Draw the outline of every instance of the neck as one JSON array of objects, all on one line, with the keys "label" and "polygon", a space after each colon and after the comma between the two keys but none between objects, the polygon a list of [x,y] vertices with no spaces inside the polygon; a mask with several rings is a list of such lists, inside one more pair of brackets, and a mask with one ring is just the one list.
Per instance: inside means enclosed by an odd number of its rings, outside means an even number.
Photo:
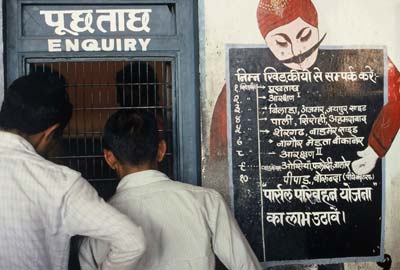
[{"label": "neck", "polygon": [[152,163],[154,164],[145,164],[137,165],[133,166],[128,164],[126,165],[121,165],[119,169],[117,169],[117,174],[121,179],[127,175],[130,174],[144,171],[149,170],[157,170],[158,168],[157,163]]}]

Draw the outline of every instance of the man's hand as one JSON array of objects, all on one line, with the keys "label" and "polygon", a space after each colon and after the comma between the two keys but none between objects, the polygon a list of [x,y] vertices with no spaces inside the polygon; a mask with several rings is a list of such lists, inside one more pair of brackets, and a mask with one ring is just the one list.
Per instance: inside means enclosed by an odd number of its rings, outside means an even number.
[{"label": "man's hand", "polygon": [[360,158],[360,159],[353,161],[351,166],[353,170],[356,174],[361,175],[367,174],[372,171],[375,167],[375,165],[379,157],[375,152],[369,145],[367,148],[362,151],[357,152],[357,154]]}]

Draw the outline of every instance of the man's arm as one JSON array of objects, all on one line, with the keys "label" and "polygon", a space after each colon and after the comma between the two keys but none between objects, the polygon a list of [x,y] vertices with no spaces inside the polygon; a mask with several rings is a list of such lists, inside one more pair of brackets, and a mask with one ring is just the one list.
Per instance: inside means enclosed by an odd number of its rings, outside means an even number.
[{"label": "man's arm", "polygon": [[116,210],[99,197],[96,191],[83,178],[79,178],[70,189],[64,198],[63,205],[63,228],[65,232],[71,235],[81,235],[91,237],[102,240],[109,245],[109,250],[105,256],[104,261],[99,264],[97,269],[108,270],[117,270],[133,269],[138,260],[145,250],[145,242],[143,232],[140,227],[134,225],[130,219]]},{"label": "man's arm", "polygon": [[377,155],[381,158],[385,156],[391,145],[399,129],[400,125],[400,100],[395,102],[391,102],[385,105],[382,109],[374,123],[368,140],[368,144],[372,147]]},{"label": "man's arm", "polygon": [[238,225],[227,205],[220,194],[213,190],[205,200],[205,206],[212,237],[213,248],[215,253],[223,264],[230,270],[255,270],[262,269],[259,262]]},{"label": "man's arm", "polygon": [[107,243],[100,240],[95,239],[86,237],[82,242],[79,248],[79,259],[81,270],[95,270],[99,268],[99,264],[104,261],[110,249],[110,247]]},{"label": "man's arm", "polygon": [[389,58],[388,60],[388,102],[381,110],[378,116],[374,122],[368,140],[368,147],[364,150],[359,152],[358,154],[360,158],[352,163],[352,167],[354,172],[360,175],[367,174],[373,170],[379,157],[383,158],[389,150],[394,139],[397,134],[400,127],[400,73],[397,68]]}]

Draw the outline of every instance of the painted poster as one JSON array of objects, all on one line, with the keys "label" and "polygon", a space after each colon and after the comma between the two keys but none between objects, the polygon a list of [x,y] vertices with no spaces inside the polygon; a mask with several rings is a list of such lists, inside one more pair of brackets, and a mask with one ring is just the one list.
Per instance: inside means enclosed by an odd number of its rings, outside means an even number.
[{"label": "painted poster", "polygon": [[383,209],[382,194],[384,183],[380,161],[371,172],[364,173],[354,160],[359,160],[358,152],[364,150],[368,143],[368,135],[383,103],[384,89],[386,84],[385,71],[386,58],[384,49],[320,49],[311,69],[303,70],[292,69],[275,58],[270,50],[265,48],[233,46],[227,50],[228,56],[227,72],[228,156],[230,160],[230,176],[233,186],[233,204],[236,218],[259,259],[269,265],[288,264],[295,262],[340,262],[356,260],[378,261],[383,259],[382,231]]}]

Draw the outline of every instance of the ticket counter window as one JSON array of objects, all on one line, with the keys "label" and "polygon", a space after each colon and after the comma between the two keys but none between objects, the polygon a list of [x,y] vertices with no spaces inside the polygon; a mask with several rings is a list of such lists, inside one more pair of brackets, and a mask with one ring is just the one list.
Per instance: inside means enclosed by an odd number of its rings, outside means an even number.
[{"label": "ticket counter window", "polygon": [[50,155],[51,160],[57,163],[65,165],[78,171],[95,186],[101,196],[108,198],[113,194],[117,184],[114,172],[108,167],[103,158],[102,151],[102,133],[105,123],[111,114],[120,109],[133,109],[149,111],[156,116],[159,128],[160,136],[166,140],[168,149],[164,160],[160,165],[160,170],[174,178],[174,143],[172,103],[173,98],[172,71],[171,61],[89,61],[87,62],[58,62],[54,63],[38,62],[28,64],[27,72],[38,71],[56,72],[65,78],[69,95],[74,108],[72,118],[57,146]]},{"label": "ticket counter window", "polygon": [[201,185],[200,116],[198,81],[199,71],[198,50],[197,3],[191,0],[146,1],[126,0],[65,0],[61,1],[47,0],[13,0],[4,2],[5,34],[5,89],[18,77],[36,70],[56,72],[65,78],[71,101],[74,106],[73,116],[62,137],[57,148],[52,152],[51,160],[69,167],[78,171],[95,186],[101,196],[108,198],[114,193],[117,183],[115,174],[108,167],[103,158],[102,149],[102,131],[109,116],[118,110],[133,108],[152,112],[156,117],[162,137],[166,140],[168,148],[166,157],[158,168],[175,180],[197,185]]}]

